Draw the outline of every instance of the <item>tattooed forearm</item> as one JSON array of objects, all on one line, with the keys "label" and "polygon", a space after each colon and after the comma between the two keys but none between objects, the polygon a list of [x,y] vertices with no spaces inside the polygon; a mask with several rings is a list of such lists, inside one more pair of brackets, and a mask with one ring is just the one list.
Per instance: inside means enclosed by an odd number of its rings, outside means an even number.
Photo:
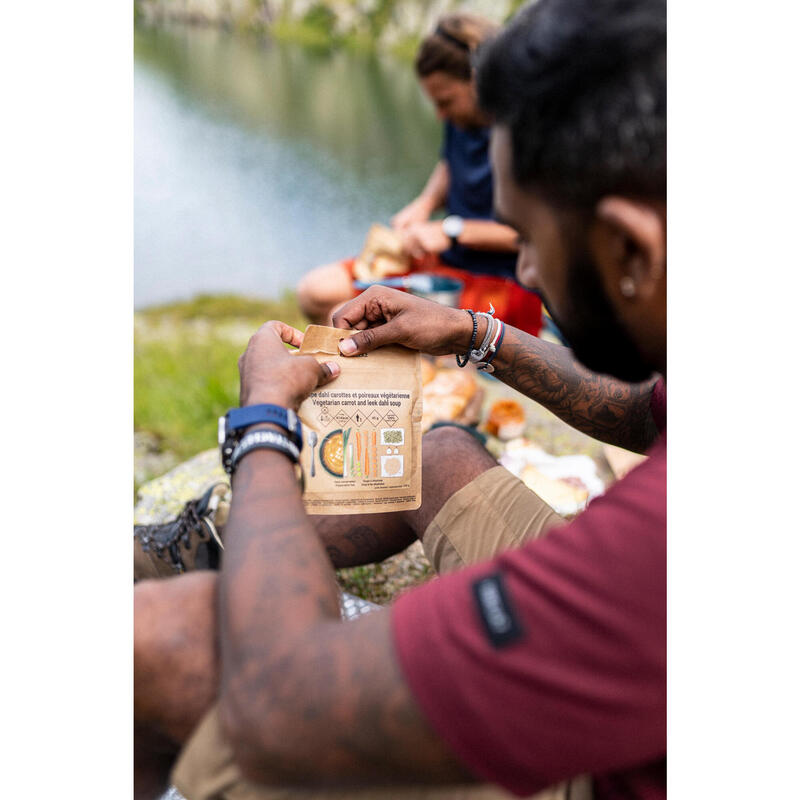
[{"label": "tattooed forearm", "polygon": [[[453,782],[470,780],[461,766],[424,720],[396,662],[391,638],[389,612],[376,612],[357,624],[340,622],[338,594],[329,557],[341,558],[334,543],[324,544],[305,512],[291,466],[282,454],[259,450],[243,460],[234,479],[234,499],[226,529],[226,546],[219,586],[219,625],[221,660],[220,718],[241,768],[249,778],[266,783],[339,786],[391,782]],[[340,541],[356,549],[374,550],[383,541],[371,524],[345,527]]]},{"label": "tattooed forearm", "polygon": [[495,375],[508,384],[547,408],[573,427],[597,439],[640,453],[646,451],[655,440],[658,433],[650,410],[650,399],[657,378],[635,385],[589,371],[577,362],[568,348],[543,341],[508,326],[503,343],[494,361]]},{"label": "tattooed forearm", "polygon": [[261,724],[257,746],[232,736],[238,762],[246,777],[256,782],[292,786],[344,788],[384,784],[469,783],[474,780],[446,747],[421,714],[394,657],[388,610],[375,612],[354,622],[317,628],[313,635],[300,639],[291,652],[284,652],[271,664],[265,664],[258,680],[268,687],[251,710]]},{"label": "tattooed forearm", "polygon": [[223,693],[229,688],[233,697],[242,697],[246,677],[274,657],[274,644],[292,635],[294,626],[301,630],[311,621],[339,619],[338,589],[326,554],[308,521],[290,463],[282,454],[260,450],[244,459],[234,479],[234,499],[226,529],[226,545],[219,585],[220,633]]}]

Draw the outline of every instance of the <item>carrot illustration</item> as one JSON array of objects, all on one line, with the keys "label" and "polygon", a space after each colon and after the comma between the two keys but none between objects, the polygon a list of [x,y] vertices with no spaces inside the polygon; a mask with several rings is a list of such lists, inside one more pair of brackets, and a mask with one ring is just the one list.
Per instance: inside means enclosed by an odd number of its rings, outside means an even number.
[{"label": "carrot illustration", "polygon": [[368,446],[365,442],[365,476],[369,478],[369,471],[370,467],[369,456]]}]

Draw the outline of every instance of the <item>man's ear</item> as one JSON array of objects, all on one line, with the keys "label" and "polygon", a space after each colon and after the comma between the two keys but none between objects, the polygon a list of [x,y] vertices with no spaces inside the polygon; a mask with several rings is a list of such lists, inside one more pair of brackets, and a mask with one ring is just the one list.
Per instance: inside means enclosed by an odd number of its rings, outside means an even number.
[{"label": "man's ear", "polygon": [[649,300],[659,291],[666,271],[666,234],[663,215],[658,208],[647,203],[616,196],[602,198],[595,208],[595,223],[590,238],[594,256],[603,273],[607,289],[618,303],[623,304],[641,300]]}]

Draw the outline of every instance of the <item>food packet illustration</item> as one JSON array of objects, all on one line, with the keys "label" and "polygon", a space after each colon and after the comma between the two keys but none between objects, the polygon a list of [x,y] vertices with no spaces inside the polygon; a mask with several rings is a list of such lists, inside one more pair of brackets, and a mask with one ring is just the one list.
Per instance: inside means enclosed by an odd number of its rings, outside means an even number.
[{"label": "food packet illustration", "polygon": [[299,353],[313,355],[321,361],[336,360],[342,371],[334,382],[311,394],[301,406],[298,413],[303,425],[305,438],[301,461],[305,476],[304,504],[309,514],[346,514],[373,513],[417,509],[421,503],[421,420],[422,416],[421,365],[419,353],[400,346],[390,345],[360,356],[345,358],[339,355],[338,342],[353,332],[311,324],[307,329]]}]

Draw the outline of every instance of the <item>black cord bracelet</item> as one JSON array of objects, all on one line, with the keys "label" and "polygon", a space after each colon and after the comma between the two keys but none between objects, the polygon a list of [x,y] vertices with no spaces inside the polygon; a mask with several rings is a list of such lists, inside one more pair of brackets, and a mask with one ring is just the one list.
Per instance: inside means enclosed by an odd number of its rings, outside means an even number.
[{"label": "black cord bracelet", "polygon": [[473,331],[469,347],[466,354],[462,356],[456,354],[456,361],[458,366],[462,368],[466,366],[469,361],[469,356],[475,346],[477,338],[478,326],[477,317],[475,313],[472,309],[464,309],[471,316],[473,324]]}]

